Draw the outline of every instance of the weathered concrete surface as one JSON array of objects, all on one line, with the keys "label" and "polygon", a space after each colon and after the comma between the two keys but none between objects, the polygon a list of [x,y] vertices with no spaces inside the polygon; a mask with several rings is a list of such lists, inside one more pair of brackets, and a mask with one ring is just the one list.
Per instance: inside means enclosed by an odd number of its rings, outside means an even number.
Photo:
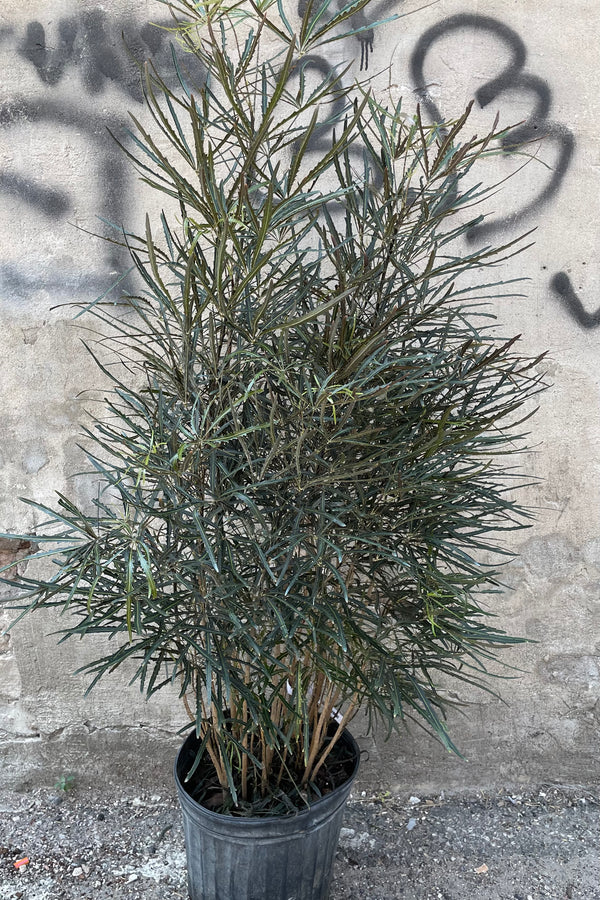
[{"label": "weathered concrete surface", "polygon": [[[375,3],[369,15],[407,14],[374,36],[373,46],[357,41],[344,52],[357,56],[368,46],[369,66],[383,95],[404,96],[409,111],[419,99],[427,115],[457,116],[474,96],[473,129],[488,128],[498,110],[503,123],[525,122],[522,137],[548,134],[542,146],[530,145],[536,156],[493,199],[492,231],[474,236],[476,240],[509,240],[536,226],[535,245],[504,272],[529,276],[526,297],[501,301],[499,313],[507,334],[521,333],[527,352],[550,350],[549,374],[554,384],[532,424],[531,473],[543,481],[528,490],[528,499],[541,513],[534,528],[517,539],[522,558],[506,570],[513,592],[493,601],[503,626],[538,642],[510,652],[510,663],[525,671],[519,679],[497,683],[506,705],[489,696],[471,698],[465,715],[452,715],[449,728],[468,761],[451,758],[417,728],[387,744],[362,737],[367,754],[363,784],[417,790],[511,783],[594,783],[600,781],[600,476],[598,257],[600,77],[592,35],[600,30],[600,7],[595,0],[524,2],[507,4],[494,0],[441,0],[422,9],[420,0]],[[167,42],[144,24],[165,14],[154,2],[79,0],[5,0],[0,11],[0,47],[3,68],[0,86],[0,383],[2,390],[0,445],[0,531],[31,532],[41,514],[17,501],[23,495],[50,504],[56,489],[87,498],[94,486],[73,474],[83,467],[76,432],[99,380],[61,303],[97,297],[124,264],[118,253],[73,227],[100,228],[95,216],[137,225],[144,207],[135,186],[135,177],[105,130],[122,130],[128,109],[141,113],[137,76],[120,43],[123,28],[132,44],[165,60]],[[109,680],[84,700],[85,681],[69,674],[93,654],[83,643],[59,647],[45,634],[60,625],[43,617],[23,624],[0,648],[0,782],[26,785],[67,768],[94,779],[131,766],[131,750],[141,738],[151,761],[141,780],[170,775],[172,753],[186,719],[174,697],[164,695],[145,705],[136,690]],[[497,182],[527,161],[522,154],[501,153],[481,177]]]},{"label": "weathered concrete surface", "polygon": [[[542,900],[597,900],[600,875],[599,833],[600,807],[597,796],[587,791],[562,791],[546,787],[534,792],[498,792],[456,796],[437,794],[430,797],[385,792],[374,796],[357,791],[347,806],[334,868],[330,900]],[[116,896],[133,900],[175,900],[186,897],[186,865],[181,817],[171,790],[131,791],[121,785],[85,790],[76,783],[64,796],[46,787],[20,795],[0,790],[0,895],[6,900],[111,900]],[[16,869],[14,863],[29,858],[29,864]]]}]

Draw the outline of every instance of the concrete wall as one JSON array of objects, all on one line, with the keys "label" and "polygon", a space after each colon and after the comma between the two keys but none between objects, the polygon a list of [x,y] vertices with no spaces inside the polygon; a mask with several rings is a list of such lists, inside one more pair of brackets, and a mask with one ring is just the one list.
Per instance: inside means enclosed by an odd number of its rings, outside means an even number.
[{"label": "concrete wall", "polygon": [[[598,294],[599,147],[596,125],[600,109],[596,48],[588,38],[600,29],[600,8],[595,0],[573,0],[567,12],[561,0],[504,2],[497,0],[441,0],[420,10],[421,1],[373,2],[369,18],[400,12],[404,17],[344,49],[367,63],[383,94],[405,97],[407,111],[419,100],[429,118],[457,116],[473,96],[475,130],[488,128],[498,110],[503,124],[523,122],[522,138],[548,135],[541,146],[531,145],[537,156],[494,199],[492,220],[474,240],[506,240],[536,226],[536,244],[505,273],[529,275],[526,297],[503,301],[499,313],[508,333],[522,333],[526,351],[551,350],[549,370],[554,384],[532,426],[535,446],[529,468],[544,481],[528,495],[540,511],[537,526],[519,537],[520,558],[506,575],[514,590],[497,603],[501,624],[538,642],[511,652],[511,662],[526,672],[517,680],[499,683],[506,705],[490,697],[473,697],[465,715],[453,715],[450,728],[468,761],[452,759],[417,728],[387,744],[367,738],[363,785],[421,790],[535,782],[592,783],[600,780],[598,737],[600,719],[600,433],[597,360],[600,349]],[[5,0],[0,11],[0,217],[1,463],[0,531],[33,531],[40,514],[17,501],[22,495],[50,504],[56,489],[85,498],[91,485],[73,475],[83,466],[76,438],[87,400],[81,392],[99,385],[63,303],[97,296],[124,265],[120,255],[75,227],[98,230],[97,216],[135,226],[143,208],[133,173],[106,131],[121,132],[129,109],[141,113],[137,74],[121,43],[121,31],[139,52],[167,60],[167,42],[146,23],[165,14],[159,4],[129,0]],[[58,624],[48,616],[28,621],[0,643],[0,781],[21,785],[36,780],[50,784],[66,771],[93,778],[168,779],[176,731],[186,720],[173,698],[165,695],[146,705],[135,691],[109,680],[85,700],[83,679],[69,674],[93,654],[82,644],[56,646],[46,633]],[[489,167],[489,180],[501,180],[524,162],[523,156],[505,152]],[[2,543],[1,559],[24,550]],[[144,761],[132,758],[139,746]]]}]

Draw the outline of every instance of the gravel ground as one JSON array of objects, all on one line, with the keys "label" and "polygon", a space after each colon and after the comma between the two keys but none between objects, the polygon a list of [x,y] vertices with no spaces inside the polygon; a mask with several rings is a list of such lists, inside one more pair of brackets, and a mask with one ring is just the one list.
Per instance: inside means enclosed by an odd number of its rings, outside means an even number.
[{"label": "gravel ground", "polygon": [[[341,836],[331,900],[524,900],[551,898],[558,900],[600,900],[600,801],[596,792],[548,787],[517,795],[508,791],[464,796],[413,797],[384,794],[375,797],[360,795],[351,798]],[[174,796],[124,795],[109,787],[103,794],[76,785],[69,791],[34,790],[23,794],[0,792],[0,900],[112,900],[116,897],[134,900],[174,900],[187,897],[183,833]],[[16,868],[14,863],[28,857],[29,863]]]}]

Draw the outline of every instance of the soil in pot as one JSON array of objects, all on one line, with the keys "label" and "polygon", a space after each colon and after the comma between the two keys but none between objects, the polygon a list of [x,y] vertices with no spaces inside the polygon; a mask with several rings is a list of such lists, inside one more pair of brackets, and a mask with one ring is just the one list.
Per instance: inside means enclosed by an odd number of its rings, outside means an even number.
[{"label": "soil in pot", "polygon": [[[287,765],[277,783],[264,792],[261,787],[259,770],[249,769],[248,778],[247,798],[243,799],[238,786],[238,803],[234,803],[229,792],[223,790],[209,756],[205,753],[200,764],[195,766],[197,750],[200,742],[194,735],[190,735],[184,744],[181,760],[184,790],[200,805],[214,812],[235,816],[279,816],[298,813],[306,809],[317,800],[327,795],[354,777],[357,764],[355,745],[345,734],[333,747],[313,780],[302,791],[298,787],[303,775],[303,766],[301,762],[295,766]],[[325,743],[337,729],[333,725]],[[188,776],[190,769],[194,774]]]}]

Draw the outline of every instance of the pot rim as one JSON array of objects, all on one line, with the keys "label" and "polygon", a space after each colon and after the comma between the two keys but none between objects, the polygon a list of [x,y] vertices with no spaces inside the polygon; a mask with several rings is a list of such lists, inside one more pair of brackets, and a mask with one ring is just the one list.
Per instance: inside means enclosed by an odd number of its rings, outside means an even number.
[{"label": "pot rim", "polygon": [[178,772],[178,768],[181,756],[188,741],[195,736],[195,729],[191,730],[186,737],[177,754],[174,764],[174,779],[181,801],[191,804],[195,810],[208,820],[217,823],[232,822],[239,823],[242,828],[257,828],[264,827],[266,822],[288,821],[297,820],[301,817],[308,817],[312,814],[319,812],[319,808],[327,803],[331,804],[335,794],[341,795],[341,802],[345,802],[357,774],[361,757],[361,751],[354,737],[349,730],[345,728],[340,739],[346,742],[354,755],[354,765],[351,773],[347,779],[328,793],[316,799],[303,809],[278,815],[242,816],[234,816],[210,810],[199,803],[188,793]]}]

